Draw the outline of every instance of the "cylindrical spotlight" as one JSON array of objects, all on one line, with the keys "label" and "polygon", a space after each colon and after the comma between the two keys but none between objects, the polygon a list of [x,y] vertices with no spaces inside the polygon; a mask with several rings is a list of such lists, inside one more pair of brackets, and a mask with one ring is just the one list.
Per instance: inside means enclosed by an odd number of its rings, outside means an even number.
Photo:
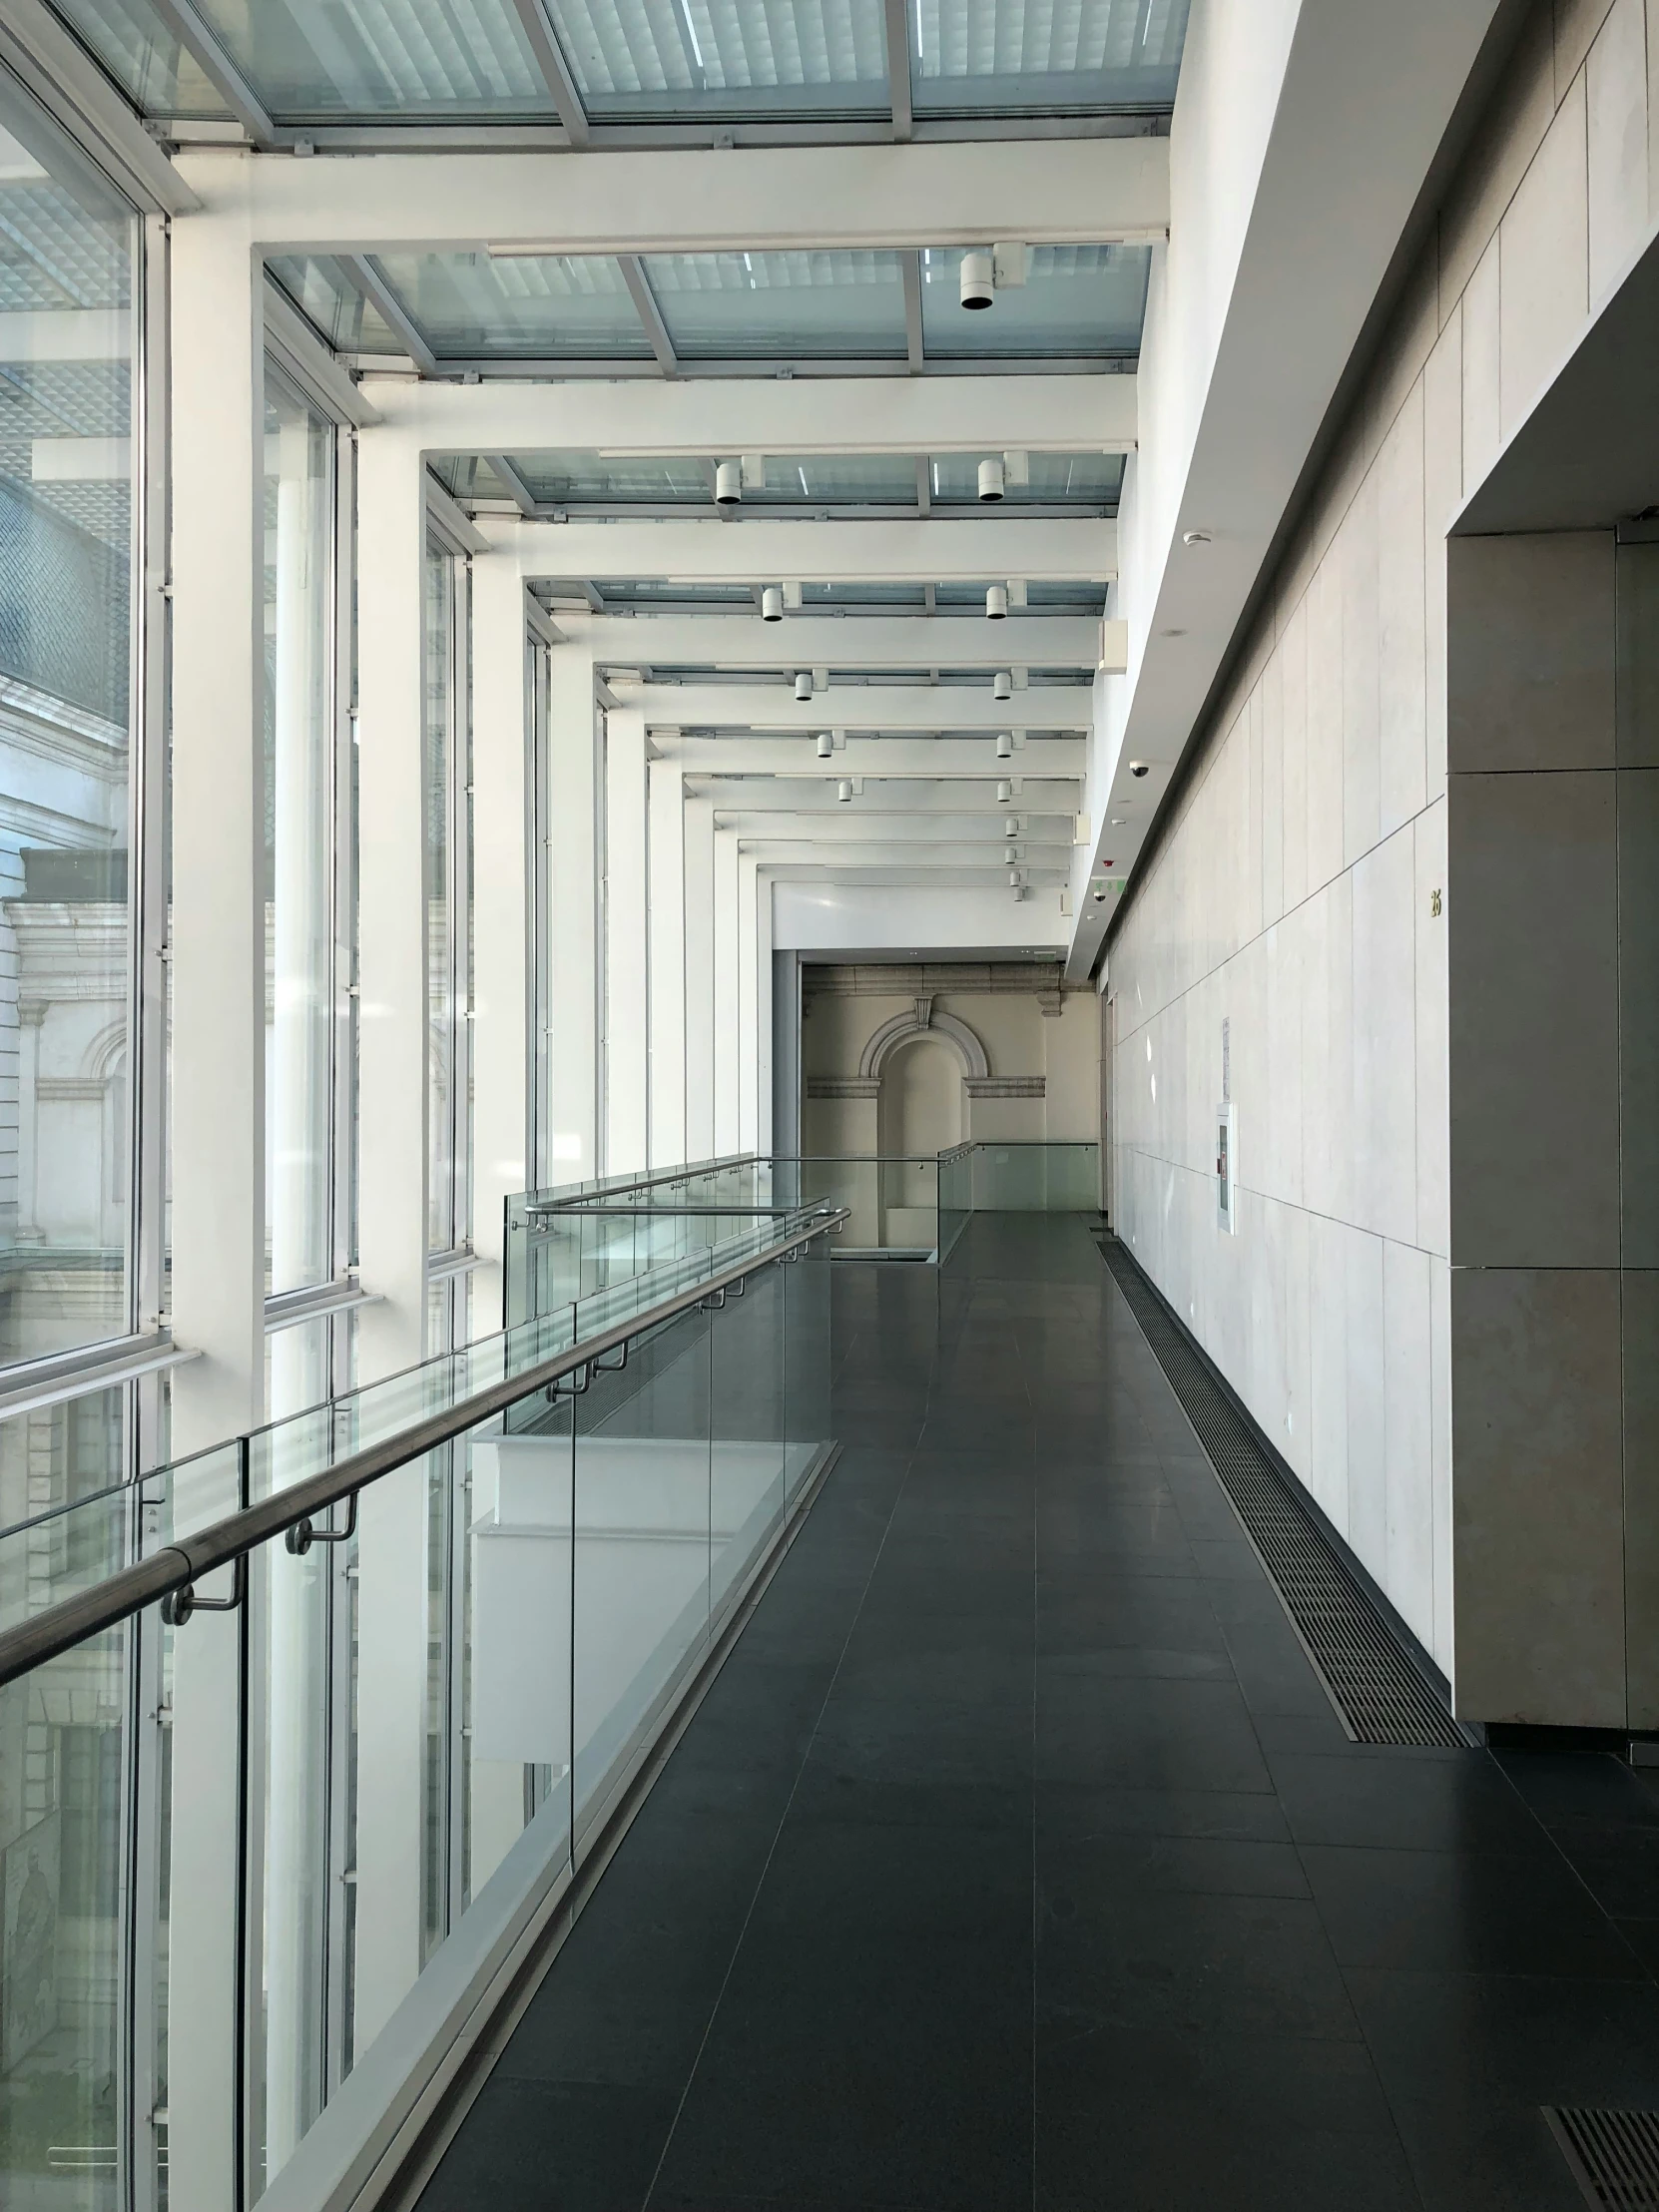
[{"label": "cylindrical spotlight", "polygon": [[718,462],[716,469],[716,487],[715,496],[718,504],[729,505],[742,503],[742,469],[740,460],[729,459]]},{"label": "cylindrical spotlight", "polygon": [[[978,463],[977,480],[977,495],[981,503],[999,502],[1004,497],[1004,463],[1000,457],[991,456]],[[1006,615],[1006,592],[1004,587],[991,587],[1002,592],[1001,614]],[[987,593],[987,614],[994,613]]]},{"label": "cylindrical spotlight", "polygon": [[837,785],[837,800],[842,803],[849,803],[853,797],[852,783],[850,779],[841,779]]},{"label": "cylindrical spotlight", "polygon": [[984,309],[992,306],[994,295],[994,261],[991,254],[979,252],[965,253],[960,266],[959,285],[961,306],[970,309]]},{"label": "cylindrical spotlight", "polygon": [[1010,701],[1012,697],[1012,676],[1010,671],[996,671],[993,677],[993,699],[1000,702]]},{"label": "cylindrical spotlight", "polygon": [[[985,612],[988,620],[1005,620],[1008,613],[1008,594],[1006,585],[994,583],[987,587]],[[993,464],[982,464],[981,475],[984,467]],[[983,489],[980,496],[984,497]]]},{"label": "cylindrical spotlight", "polygon": [[999,804],[1009,804],[1013,797],[1013,787],[1011,781],[1003,780],[998,783],[996,791],[996,797]]},{"label": "cylindrical spotlight", "polygon": [[784,613],[783,594],[781,587],[776,585],[764,586],[762,597],[762,619],[769,622],[782,622]]},{"label": "cylindrical spotlight", "polygon": [[1005,732],[997,734],[996,743],[996,758],[1005,760],[1011,759],[1013,751],[1013,744],[1012,733]]},{"label": "cylindrical spotlight", "polygon": [[823,732],[818,735],[816,742],[817,754],[820,759],[829,759],[832,757],[833,748],[832,737],[830,732]]},{"label": "cylindrical spotlight", "polygon": [[795,675],[795,699],[801,703],[809,703],[813,696],[813,680],[810,672],[802,671]]}]

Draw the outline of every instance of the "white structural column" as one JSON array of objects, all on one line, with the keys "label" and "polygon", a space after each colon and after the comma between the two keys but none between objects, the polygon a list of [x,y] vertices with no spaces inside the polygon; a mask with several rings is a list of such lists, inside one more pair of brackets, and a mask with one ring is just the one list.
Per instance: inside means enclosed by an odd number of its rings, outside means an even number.
[{"label": "white structural column", "polygon": [[715,974],[716,970],[714,810],[709,800],[687,798],[684,809],[686,1148],[687,1160],[709,1159],[717,1154],[715,1095]]},{"label": "white structural column", "polygon": [[474,1335],[489,1334],[504,1318],[505,1200],[528,1187],[532,1154],[528,1119],[531,1055],[530,835],[532,823],[531,742],[525,594],[516,561],[503,553],[474,557],[472,568],[474,858],[474,1244],[485,1262],[473,1281]]},{"label": "white structural column", "polygon": [[738,937],[739,1033],[739,1147],[746,1151],[758,1149],[760,1141],[760,989],[757,902],[757,863],[751,855],[740,852],[737,915]]},{"label": "white structural column", "polygon": [[649,1164],[654,1168],[674,1166],[694,1157],[687,1141],[687,1032],[686,893],[683,773],[677,761],[652,759],[648,765],[649,853],[648,918],[651,989]]},{"label": "white structural column", "polygon": [[714,836],[714,1155],[724,1156],[741,1150],[742,1134],[740,1047],[740,916],[739,845],[735,831],[717,828]]},{"label": "white structural column", "polygon": [[[263,319],[243,192],[247,165],[226,164],[212,205],[174,224],[171,273],[173,388],[172,1002],[174,1196],[171,1223],[173,1332],[201,1356],[174,1372],[171,1445],[179,1456],[253,1428],[264,1418],[265,1150],[264,1135],[265,976],[263,707]],[[173,1822],[170,1974],[170,2202],[180,2212],[216,2212],[236,2199],[238,1616],[200,1614],[175,1637],[172,1788],[184,1816]],[[182,1531],[235,1507],[235,1487],[221,1479],[177,1498]]]},{"label": "white structural column", "polygon": [[634,710],[610,709],[605,718],[606,992],[606,1173],[633,1173],[647,1166],[650,1127],[649,1060],[651,987],[648,929],[648,822],[646,745],[643,718]]},{"label": "white structural column", "polygon": [[[416,1364],[425,1351],[429,1050],[423,752],[423,567],[425,496],[419,450],[398,434],[369,428],[359,443],[359,757],[360,862],[359,1251],[362,1282],[379,1300],[361,1311],[357,1331],[359,1380],[369,1382]],[[426,1508],[424,1462],[366,1489],[359,1507],[358,1806],[355,2030],[360,2055],[419,1974],[427,1627]]]},{"label": "white structural column", "polygon": [[590,1178],[597,1173],[597,812],[594,672],[592,656],[582,647],[559,645],[550,654],[549,735],[550,1059],[551,1123],[550,1152],[554,1181],[564,1183]]}]

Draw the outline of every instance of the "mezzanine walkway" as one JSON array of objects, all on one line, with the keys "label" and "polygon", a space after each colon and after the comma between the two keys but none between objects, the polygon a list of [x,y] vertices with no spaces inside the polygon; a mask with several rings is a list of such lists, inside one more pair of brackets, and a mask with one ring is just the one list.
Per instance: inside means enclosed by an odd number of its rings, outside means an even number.
[{"label": "mezzanine walkway", "polygon": [[1608,1758],[1367,1749],[1348,1743],[1168,1386],[1079,1217],[976,1216],[947,1270],[852,1265],[836,1269],[838,1467],[420,2200],[424,2212],[725,2212],[725,2208],[1119,2208],[1127,2212],[1570,2212],[1582,2202],[1539,2112],[1542,2103],[1659,2104],[1659,1791]]}]

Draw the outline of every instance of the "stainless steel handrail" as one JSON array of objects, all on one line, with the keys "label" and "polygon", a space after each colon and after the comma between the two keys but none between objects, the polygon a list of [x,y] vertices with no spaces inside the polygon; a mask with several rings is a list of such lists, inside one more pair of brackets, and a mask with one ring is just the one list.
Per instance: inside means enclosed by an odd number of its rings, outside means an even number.
[{"label": "stainless steel handrail", "polygon": [[703,1303],[834,1229],[849,1217],[844,1209],[824,1209],[791,1236],[580,1343],[320,1471],[160,1550],[0,1633],[0,1687],[172,1593],[187,1592],[200,1577],[244,1558],[258,1545],[324,1512],[380,1478],[579,1370],[590,1369],[602,1356]]}]

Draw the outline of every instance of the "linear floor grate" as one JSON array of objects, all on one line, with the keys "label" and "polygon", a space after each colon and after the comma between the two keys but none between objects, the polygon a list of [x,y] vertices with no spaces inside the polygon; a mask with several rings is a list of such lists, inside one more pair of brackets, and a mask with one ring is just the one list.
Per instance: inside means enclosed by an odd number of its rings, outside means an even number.
[{"label": "linear floor grate", "polygon": [[1588,2205],[1599,2208],[1618,2208],[1618,2212],[1647,2212],[1659,2207],[1659,2112],[1578,2107],[1544,2107],[1544,2114]]},{"label": "linear floor grate", "polygon": [[1277,1468],[1250,1423],[1219,1385],[1191,1342],[1117,1238],[1099,1234],[1102,1254],[1277,1588],[1305,1648],[1355,1739],[1362,1743],[1465,1748],[1470,1740],[1314,1516]]}]

